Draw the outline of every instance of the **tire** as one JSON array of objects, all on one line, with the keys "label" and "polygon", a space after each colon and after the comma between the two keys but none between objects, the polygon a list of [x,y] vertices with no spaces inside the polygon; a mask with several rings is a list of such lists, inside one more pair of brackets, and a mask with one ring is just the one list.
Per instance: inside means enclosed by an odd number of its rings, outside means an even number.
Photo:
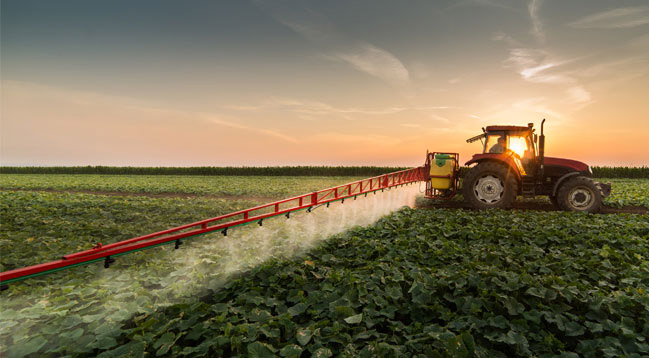
[{"label": "tire", "polygon": [[563,183],[559,189],[557,195],[557,201],[561,209],[567,211],[594,213],[598,212],[600,209],[602,204],[602,200],[599,188],[594,183],[592,179],[584,176],[576,176]]},{"label": "tire", "polygon": [[466,201],[471,207],[479,209],[500,208],[500,209],[509,208],[516,197],[518,189],[518,182],[512,171],[504,165],[491,162],[484,162],[468,170],[465,176],[463,184],[463,195]]}]

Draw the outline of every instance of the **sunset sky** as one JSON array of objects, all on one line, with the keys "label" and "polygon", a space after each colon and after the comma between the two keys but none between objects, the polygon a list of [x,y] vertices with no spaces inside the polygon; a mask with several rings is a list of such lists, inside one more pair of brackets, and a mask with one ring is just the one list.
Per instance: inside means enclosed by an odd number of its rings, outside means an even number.
[{"label": "sunset sky", "polygon": [[414,166],[422,164],[426,150],[460,152],[463,162],[480,149],[479,143],[468,144],[464,141],[489,124],[538,124],[546,117],[546,155],[578,159],[592,165],[649,165],[649,1],[595,0],[336,1],[137,1],[1,0],[1,134],[0,161],[1,165],[255,166],[278,165],[381,165]]}]

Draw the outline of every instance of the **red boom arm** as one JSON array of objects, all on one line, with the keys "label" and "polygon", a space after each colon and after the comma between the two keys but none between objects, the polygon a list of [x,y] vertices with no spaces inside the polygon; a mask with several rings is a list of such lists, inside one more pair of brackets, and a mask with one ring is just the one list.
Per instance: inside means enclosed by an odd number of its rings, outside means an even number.
[{"label": "red boom arm", "polygon": [[256,221],[262,226],[263,219],[284,214],[288,216],[292,212],[305,209],[310,210],[315,206],[389,188],[425,180],[423,167],[419,167],[362,180],[303,195],[266,204],[216,217],[149,234],[106,245],[98,244],[94,248],[87,250],[65,255],[59,260],[22,268],[6,271],[0,273],[0,281],[2,285],[32,277],[98,261],[104,260],[107,268],[114,261],[113,257],[173,242],[177,243],[176,248],[180,245],[182,239],[219,230],[226,236],[228,228]]}]

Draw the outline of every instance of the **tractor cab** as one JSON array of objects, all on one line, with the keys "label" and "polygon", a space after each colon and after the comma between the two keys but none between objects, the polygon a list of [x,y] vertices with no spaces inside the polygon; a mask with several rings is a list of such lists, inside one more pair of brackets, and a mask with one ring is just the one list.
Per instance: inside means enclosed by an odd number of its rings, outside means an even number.
[{"label": "tractor cab", "polygon": [[483,154],[506,154],[515,155],[527,172],[534,172],[534,167],[536,163],[536,151],[534,138],[533,134],[534,130],[530,125],[529,127],[515,126],[488,126],[485,130],[485,137],[483,150]]},{"label": "tractor cab", "polygon": [[483,129],[483,133],[467,140],[470,143],[481,139],[483,146],[482,155],[498,154],[510,157],[512,161],[517,162],[524,168],[524,171],[530,174],[536,172],[538,148],[536,146],[537,140],[534,132],[533,125],[531,122],[527,127],[521,126],[505,126],[501,125],[489,126]]}]

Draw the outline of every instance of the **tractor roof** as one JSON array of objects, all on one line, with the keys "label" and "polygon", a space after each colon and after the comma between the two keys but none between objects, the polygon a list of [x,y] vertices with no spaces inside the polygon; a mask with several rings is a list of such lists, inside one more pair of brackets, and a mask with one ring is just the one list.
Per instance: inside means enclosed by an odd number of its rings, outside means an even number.
[{"label": "tractor roof", "polygon": [[532,129],[532,127],[526,126],[522,126],[502,125],[493,125],[491,126],[487,126],[486,129],[487,132],[498,131],[528,131]]}]

